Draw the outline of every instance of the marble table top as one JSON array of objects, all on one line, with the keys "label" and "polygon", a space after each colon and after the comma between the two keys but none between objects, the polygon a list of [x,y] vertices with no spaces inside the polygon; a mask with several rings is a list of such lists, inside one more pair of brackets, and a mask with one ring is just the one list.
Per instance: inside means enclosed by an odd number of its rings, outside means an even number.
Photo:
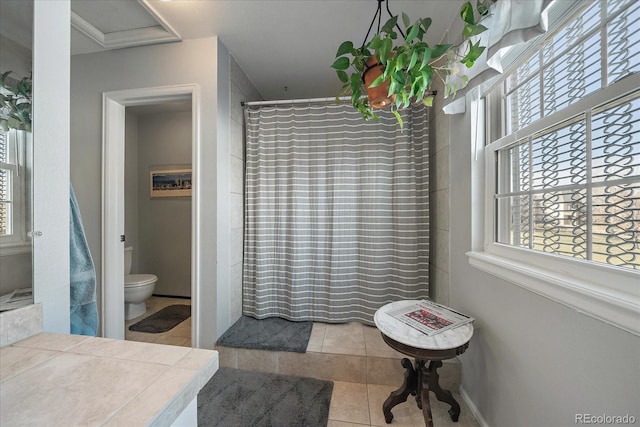
[{"label": "marble table top", "polygon": [[388,314],[391,311],[399,309],[417,302],[416,300],[406,300],[388,304],[380,308],[374,315],[374,321],[378,329],[386,336],[398,342],[412,347],[430,350],[446,350],[456,348],[464,344],[470,340],[473,334],[473,325],[470,323],[440,333],[433,336],[429,336],[404,323]]}]

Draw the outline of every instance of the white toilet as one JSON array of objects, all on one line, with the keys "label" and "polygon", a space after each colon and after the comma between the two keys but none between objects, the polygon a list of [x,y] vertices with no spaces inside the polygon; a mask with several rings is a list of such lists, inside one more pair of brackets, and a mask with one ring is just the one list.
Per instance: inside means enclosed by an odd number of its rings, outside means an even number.
[{"label": "white toilet", "polygon": [[132,257],[133,247],[125,247],[125,271],[124,282],[125,320],[130,320],[142,315],[146,312],[146,306],[145,302],[153,293],[157,280],[157,276],[152,274],[131,274]]}]

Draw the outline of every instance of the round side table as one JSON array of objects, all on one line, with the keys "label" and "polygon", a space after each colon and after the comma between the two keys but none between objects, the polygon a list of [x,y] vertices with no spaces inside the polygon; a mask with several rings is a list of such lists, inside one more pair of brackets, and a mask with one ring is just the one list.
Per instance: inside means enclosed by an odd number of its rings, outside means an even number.
[{"label": "round side table", "polygon": [[415,359],[415,365],[407,358],[401,359],[401,364],[406,370],[404,376],[404,383],[399,389],[391,393],[382,406],[386,423],[391,423],[393,416],[391,409],[400,403],[405,402],[410,394],[415,396],[417,406],[422,410],[426,427],[433,427],[433,423],[429,395],[429,391],[433,392],[438,400],[450,404],[449,413],[453,421],[457,423],[460,412],[460,406],[453,396],[451,392],[440,387],[437,369],[442,366],[442,360],[453,358],[463,353],[468,348],[469,342],[473,334],[473,325],[469,323],[430,337],[395,318],[388,313],[404,308],[419,301],[407,300],[388,304],[382,307],[375,313],[374,320],[377,327],[381,333],[384,341],[392,348]]}]

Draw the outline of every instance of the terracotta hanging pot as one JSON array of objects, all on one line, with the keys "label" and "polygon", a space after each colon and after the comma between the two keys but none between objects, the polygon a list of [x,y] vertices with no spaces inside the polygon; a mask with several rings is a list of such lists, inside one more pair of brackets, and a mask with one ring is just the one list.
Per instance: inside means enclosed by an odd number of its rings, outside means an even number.
[{"label": "terracotta hanging pot", "polygon": [[395,94],[390,97],[388,95],[389,85],[389,81],[388,79],[376,87],[370,88],[370,84],[384,72],[384,68],[382,64],[378,62],[377,57],[371,57],[366,63],[366,67],[362,77],[367,88],[369,103],[373,108],[386,108],[392,105],[395,100]]}]

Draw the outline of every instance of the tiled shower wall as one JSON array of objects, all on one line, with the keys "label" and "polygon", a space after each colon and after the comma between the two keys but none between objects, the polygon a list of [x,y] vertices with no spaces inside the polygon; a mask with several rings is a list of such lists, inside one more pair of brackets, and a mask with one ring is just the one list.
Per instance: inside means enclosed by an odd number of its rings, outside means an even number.
[{"label": "tiled shower wall", "polygon": [[243,109],[240,102],[263,100],[262,96],[257,90],[232,56],[230,62],[230,155],[229,159],[231,176],[230,191],[230,243],[229,254],[231,290],[230,297],[231,308],[230,312],[232,323],[242,315],[242,286],[243,252],[244,208],[244,149],[245,133]]},{"label": "tiled shower wall", "polygon": [[440,83],[440,87],[436,87],[438,93],[434,107],[430,109],[430,247],[430,297],[437,302],[445,305],[449,305],[449,240],[450,189],[449,144],[449,117],[442,112],[442,105],[444,89]]}]

